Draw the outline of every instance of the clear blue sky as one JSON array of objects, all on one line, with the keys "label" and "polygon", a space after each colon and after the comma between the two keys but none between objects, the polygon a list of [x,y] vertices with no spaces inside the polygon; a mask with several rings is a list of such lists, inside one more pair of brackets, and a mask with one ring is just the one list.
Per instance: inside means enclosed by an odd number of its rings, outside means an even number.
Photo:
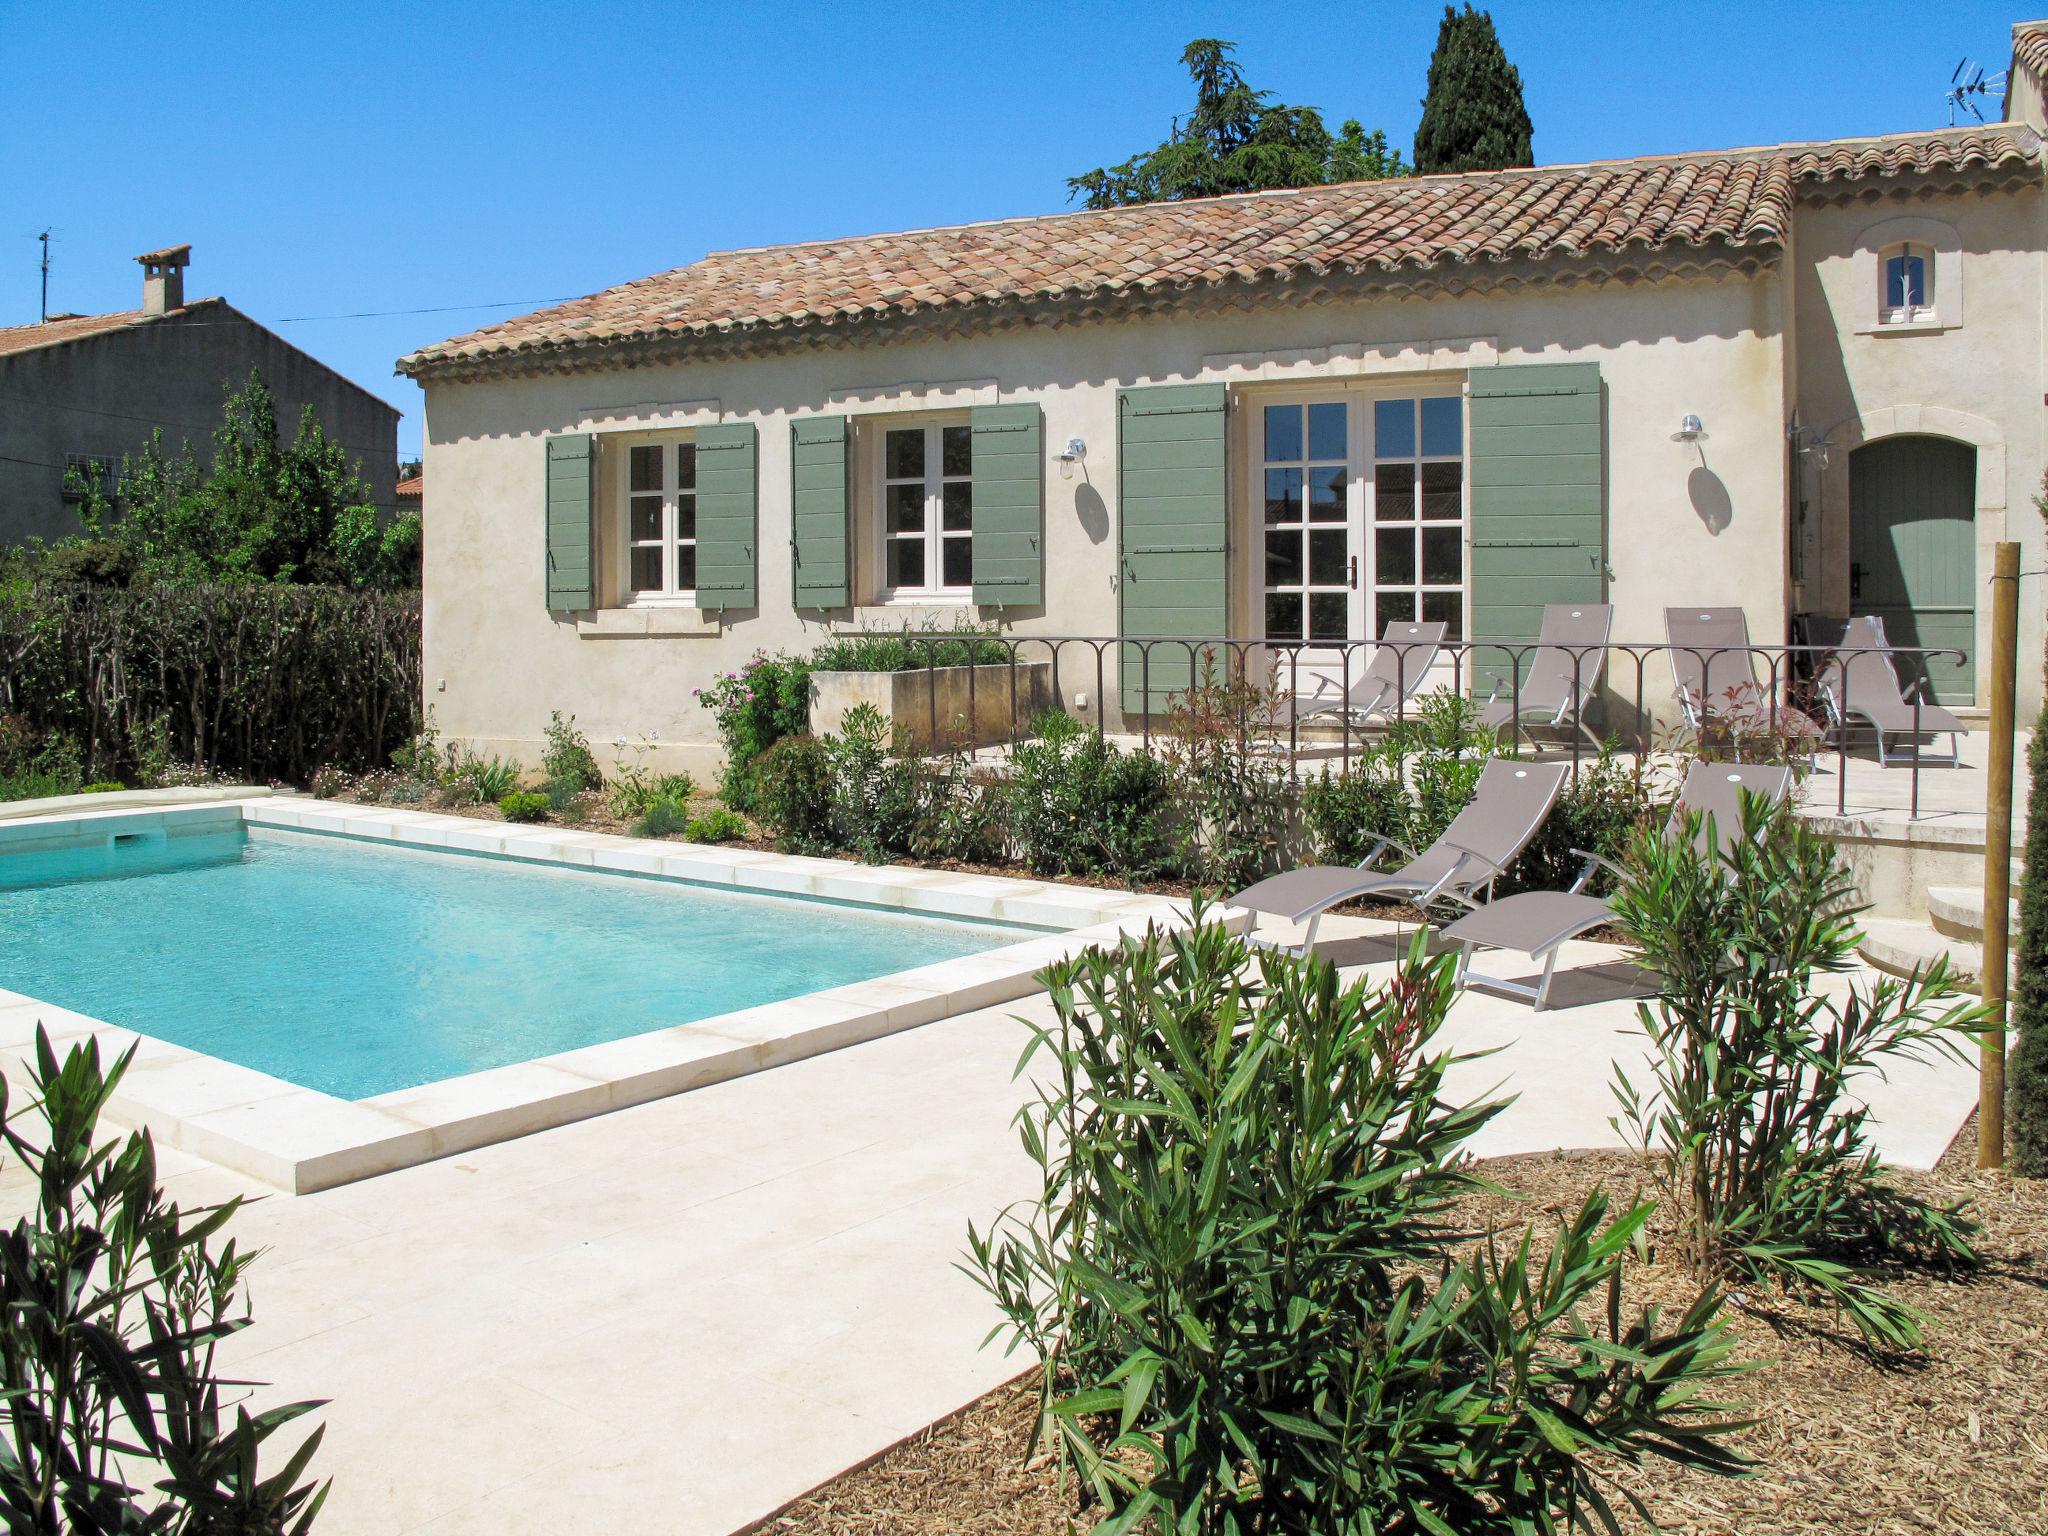
[{"label": "clear blue sky", "polygon": [[[162,3],[0,2],[0,324],[37,318],[37,230],[54,225],[51,308],[95,312],[137,303],[135,252],[184,241],[196,248],[188,293],[220,295],[401,408],[400,451],[418,450],[421,394],[391,368],[402,352],[520,309],[681,265],[713,249],[1060,210],[1066,177],[1157,142],[1191,95],[1176,58],[1191,36],[1229,37],[1252,84],[1411,143],[1441,7],[1425,0],[1210,4],[714,4]],[[1978,0],[1664,4],[1497,0],[1492,13],[1526,87],[1539,163],[1938,127],[1950,70],[1964,54],[2002,72],[2017,11]],[[444,308],[444,313],[285,322],[293,317]]]}]

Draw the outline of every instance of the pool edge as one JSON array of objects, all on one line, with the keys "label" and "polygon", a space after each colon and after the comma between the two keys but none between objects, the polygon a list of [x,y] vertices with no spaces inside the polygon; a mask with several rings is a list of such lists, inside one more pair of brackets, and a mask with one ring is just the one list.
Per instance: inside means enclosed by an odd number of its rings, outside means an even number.
[{"label": "pool edge", "polygon": [[135,1063],[106,1110],[115,1123],[147,1129],[159,1143],[242,1173],[289,1194],[307,1194],[659,1099],[1033,994],[1044,965],[1154,923],[1173,926],[1186,921],[1186,902],[1006,877],[875,866],[591,832],[521,828],[432,812],[273,797],[188,806],[67,813],[0,823],[0,848],[148,827],[275,827],[786,896],[808,896],[925,916],[980,919],[1042,930],[1013,944],[825,990],[353,1102],[19,994],[0,990],[0,1066],[17,1082],[41,1021],[58,1048],[91,1035],[108,1054],[136,1047]]}]

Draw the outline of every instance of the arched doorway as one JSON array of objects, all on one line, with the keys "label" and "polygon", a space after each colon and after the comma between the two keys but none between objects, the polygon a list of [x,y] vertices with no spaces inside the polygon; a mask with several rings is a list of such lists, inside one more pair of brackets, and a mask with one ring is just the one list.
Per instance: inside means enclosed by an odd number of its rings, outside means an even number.
[{"label": "arched doorway", "polygon": [[[1928,672],[1934,698],[1947,705],[1974,703],[1976,563],[1975,532],[1976,448],[1950,439],[1926,435],[1899,435],[1864,444],[1850,455],[1850,607],[1852,614],[1880,616],[1892,643],[1908,647],[1955,647],[1969,658],[1962,667],[1938,660]],[[1914,669],[1901,664],[1902,679],[1910,682]]]}]

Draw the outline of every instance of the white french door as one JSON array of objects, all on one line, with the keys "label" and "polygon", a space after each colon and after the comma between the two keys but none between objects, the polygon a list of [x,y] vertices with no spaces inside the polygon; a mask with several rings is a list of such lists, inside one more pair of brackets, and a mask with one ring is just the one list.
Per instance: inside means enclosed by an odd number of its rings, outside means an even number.
[{"label": "white french door", "polygon": [[[1345,665],[1336,644],[1377,638],[1390,622],[1443,620],[1448,641],[1462,640],[1466,621],[1465,433],[1462,395],[1454,385],[1431,390],[1358,387],[1267,399],[1254,419],[1254,504],[1259,518],[1256,552],[1263,636],[1273,642],[1302,645],[1296,674],[1286,652],[1274,658],[1280,683],[1331,696],[1344,685]],[[1354,652],[1348,674],[1355,682],[1368,657]]]}]

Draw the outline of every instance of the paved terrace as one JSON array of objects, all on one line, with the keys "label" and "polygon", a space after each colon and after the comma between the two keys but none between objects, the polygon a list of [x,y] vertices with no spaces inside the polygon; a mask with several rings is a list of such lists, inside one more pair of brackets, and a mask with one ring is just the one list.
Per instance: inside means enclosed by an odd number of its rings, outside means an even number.
[{"label": "paved terrace", "polygon": [[[762,1073],[318,1194],[265,1197],[238,1216],[234,1235],[267,1248],[251,1283],[257,1323],[227,1347],[229,1368],[275,1384],[264,1396],[332,1398],[318,1470],[336,1484],[319,1529],[328,1535],[630,1529],[722,1536],[971,1400],[1023,1366],[980,1342],[997,1317],[955,1265],[967,1227],[1035,1189],[1010,1121],[1024,1093],[1010,1075],[1026,1033],[1014,1015],[1048,1016],[1042,999],[964,1015]],[[1501,1085],[1519,1097],[1478,1139],[1482,1155],[1613,1144],[1608,1064],[1642,1059],[1632,1022],[1636,975],[1617,950],[1568,946],[1561,1010],[1538,1016],[1516,1003],[1472,993],[1453,1009],[1448,1044],[1499,1052],[1456,1073],[1457,1090],[1476,1096]],[[1931,1166],[1974,1102],[1971,1066],[1911,1067],[1868,1089],[1884,1154],[1901,1165]],[[260,1188],[181,1153],[162,1157],[174,1197],[193,1205]],[[1325,925],[1334,959],[1384,970],[1391,925],[1341,917]],[[0,1014],[0,1049],[20,1051],[33,1019]],[[0,1193],[7,1220],[22,1208],[26,1186],[12,1170]],[[1519,974],[1515,958],[1494,956],[1500,974]]]}]

